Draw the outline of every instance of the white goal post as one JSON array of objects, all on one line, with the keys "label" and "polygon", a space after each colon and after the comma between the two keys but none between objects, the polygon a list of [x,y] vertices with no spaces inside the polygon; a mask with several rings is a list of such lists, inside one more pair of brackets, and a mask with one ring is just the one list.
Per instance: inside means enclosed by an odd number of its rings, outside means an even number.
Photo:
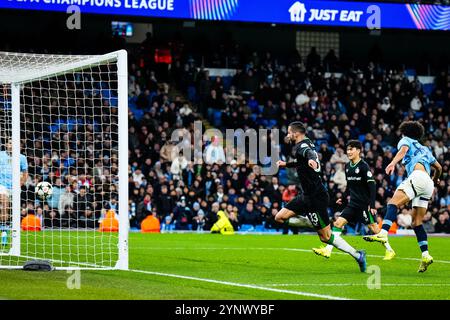
[{"label": "white goal post", "polygon": [[[49,260],[56,269],[128,269],[128,82],[127,51],[121,50],[103,55],[64,55],[0,52],[0,268],[21,268],[27,260]],[[37,184],[43,180],[52,183],[53,195],[45,200],[38,198],[34,191]]]}]

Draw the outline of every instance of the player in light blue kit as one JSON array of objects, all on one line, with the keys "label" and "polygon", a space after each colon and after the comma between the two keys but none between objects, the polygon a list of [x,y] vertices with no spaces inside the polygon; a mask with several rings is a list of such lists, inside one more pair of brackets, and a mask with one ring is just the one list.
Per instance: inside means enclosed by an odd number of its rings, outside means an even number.
[{"label": "player in light blue kit", "polygon": [[[426,213],[429,201],[433,195],[434,187],[434,183],[439,184],[439,178],[442,172],[442,168],[429,149],[418,142],[424,134],[424,128],[418,121],[406,121],[401,124],[399,129],[403,136],[397,145],[398,152],[392,161],[385,169],[387,174],[393,174],[397,163],[403,159],[402,164],[405,165],[408,176],[398,187],[388,204],[386,215],[383,221],[382,229],[379,234],[362,237],[367,241],[375,241],[385,243],[387,240],[388,233],[393,221],[397,220],[398,208],[412,201],[412,224],[420,248],[422,252],[422,257],[418,272],[425,272],[433,260],[428,251],[427,235],[423,227],[422,222],[423,218]],[[432,176],[431,175],[431,168],[435,169]]]},{"label": "player in light blue kit", "polygon": [[[9,138],[6,144],[6,150],[0,151],[0,216],[0,225],[8,224],[9,220],[10,202],[10,198],[12,187],[12,142]],[[25,156],[21,154],[20,157],[20,170],[21,174],[20,179],[20,185],[22,186],[26,181],[28,177],[28,165],[27,160]]]}]

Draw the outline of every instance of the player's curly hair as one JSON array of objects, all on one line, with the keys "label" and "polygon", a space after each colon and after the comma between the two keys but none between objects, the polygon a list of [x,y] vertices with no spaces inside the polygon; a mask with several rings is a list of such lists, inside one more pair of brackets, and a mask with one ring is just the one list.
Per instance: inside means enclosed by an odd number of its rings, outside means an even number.
[{"label": "player's curly hair", "polygon": [[401,123],[399,127],[400,132],[405,136],[416,140],[420,140],[423,137],[425,130],[423,126],[420,122],[416,121],[406,121],[402,123]]}]

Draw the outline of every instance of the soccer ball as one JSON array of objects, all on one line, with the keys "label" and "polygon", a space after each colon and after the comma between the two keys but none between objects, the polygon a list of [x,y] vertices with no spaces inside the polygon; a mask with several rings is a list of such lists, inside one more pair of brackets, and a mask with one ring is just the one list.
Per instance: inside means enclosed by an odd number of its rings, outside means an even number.
[{"label": "soccer ball", "polygon": [[53,190],[52,185],[48,182],[43,181],[45,182],[40,182],[36,185],[35,190],[36,195],[42,200],[45,200],[51,197],[53,192]]}]

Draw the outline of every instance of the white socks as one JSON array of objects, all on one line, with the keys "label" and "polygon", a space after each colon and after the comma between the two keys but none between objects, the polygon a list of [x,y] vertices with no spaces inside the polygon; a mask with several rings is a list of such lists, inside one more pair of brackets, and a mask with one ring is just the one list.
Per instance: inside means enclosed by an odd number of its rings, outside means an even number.
[{"label": "white socks", "polygon": [[360,254],[341,237],[338,235],[336,236],[334,236],[333,245],[335,247],[342,251],[347,253],[354,257],[355,259],[359,259],[360,255]]},{"label": "white socks", "polygon": [[392,247],[390,246],[389,242],[385,242],[387,243],[384,243],[384,247],[385,245],[386,250],[391,251],[393,251]]},{"label": "white socks", "polygon": [[[332,234],[336,237],[340,237],[341,233],[342,233],[342,229],[339,230],[341,231],[332,231]],[[330,244],[329,243],[326,247],[326,251],[327,249],[330,253],[333,250],[334,246]]]},{"label": "white socks", "polygon": [[[385,242],[387,243],[384,243],[384,245],[386,249],[386,250],[391,251],[393,251],[392,247],[390,246],[389,242]],[[387,231],[383,229],[380,229],[382,230],[378,233],[381,235],[386,235],[386,236],[388,235],[388,231]]]},{"label": "white socks", "polygon": [[[342,232],[343,231],[334,231],[332,232],[335,237],[335,240],[338,237],[342,239],[340,236]],[[387,243],[384,243],[385,249],[389,251],[393,251],[392,247],[390,246],[389,242],[385,242]],[[335,246],[328,244],[325,249],[330,252],[332,251]],[[386,231],[382,229],[380,232],[381,234],[384,231],[387,235],[387,232]]]},{"label": "white socks", "polygon": [[301,216],[295,216],[290,218],[289,218],[286,223],[290,226],[295,227],[310,227],[312,228],[313,226],[311,222],[307,217]]}]

